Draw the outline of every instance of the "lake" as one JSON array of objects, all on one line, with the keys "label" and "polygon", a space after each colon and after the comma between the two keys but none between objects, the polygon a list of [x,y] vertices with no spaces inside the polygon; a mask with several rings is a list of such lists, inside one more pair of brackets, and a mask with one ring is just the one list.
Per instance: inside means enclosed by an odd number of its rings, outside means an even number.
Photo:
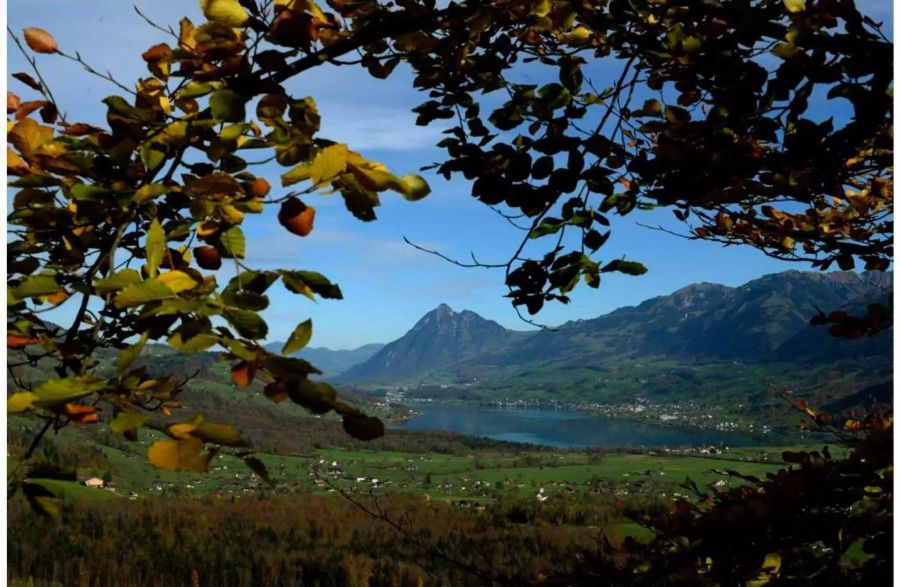
[{"label": "lake", "polygon": [[405,402],[408,406],[421,414],[389,427],[397,429],[442,430],[506,441],[536,444],[562,448],[591,447],[682,447],[718,445],[722,443],[733,447],[766,445],[767,436],[692,428],[683,428],[602,417],[570,410],[496,408],[476,405],[422,402]]}]

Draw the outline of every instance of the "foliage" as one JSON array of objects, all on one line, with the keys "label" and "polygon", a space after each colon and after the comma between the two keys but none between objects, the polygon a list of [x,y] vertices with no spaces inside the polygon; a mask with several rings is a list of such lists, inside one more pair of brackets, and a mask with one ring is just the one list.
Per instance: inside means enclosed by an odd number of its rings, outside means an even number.
[{"label": "foliage", "polygon": [[[820,451],[784,451],[783,460],[796,466],[760,477],[729,471],[732,476],[750,483],[724,490],[701,491],[695,484],[688,484],[696,494],[697,500],[676,499],[667,512],[656,514],[621,504],[628,515],[657,534],[649,544],[625,541],[632,556],[632,569],[639,581],[657,585],[786,584],[887,584],[892,578],[893,527],[892,502],[893,480],[893,417],[873,412],[861,417],[852,412],[841,418],[813,410],[805,400],[796,400],[796,405],[814,427],[831,433],[839,443],[853,448],[847,458],[833,458],[827,445]],[[580,580],[591,574],[584,568]]]},{"label": "foliage", "polygon": [[[365,440],[382,435],[383,424],[338,398],[334,387],[311,379],[316,366],[265,350],[267,290],[279,281],[288,291],[311,298],[341,299],[341,290],[324,275],[294,268],[262,272],[247,265],[243,218],[275,204],[280,225],[302,238],[314,230],[315,209],[300,198],[316,192],[339,193],[353,216],[371,222],[383,192],[392,191],[411,202],[427,196],[430,187],[418,175],[395,175],[379,163],[319,135],[320,118],[313,97],[289,95],[284,82],[359,50],[363,67],[380,79],[404,61],[429,99],[416,109],[419,123],[456,120],[439,144],[449,155],[436,172],[473,179],[472,195],[490,206],[503,204],[527,218],[526,237],[505,267],[512,303],[534,314],[549,300],[565,301],[579,280],[598,288],[603,273],[643,274],[647,269],[635,260],[592,258],[608,239],[611,214],[626,215],[636,208],[670,207],[695,238],[752,245],[777,258],[808,261],[817,267],[887,269],[892,255],[891,45],[851,1],[579,2],[560,0],[506,0],[438,5],[432,0],[329,0],[329,13],[310,0],[201,0],[204,24],[182,19],[170,39],[143,52],[149,74],[129,87],[95,70],[40,28],[25,29],[24,42],[33,52],[71,59],[130,94],[105,97],[108,129],[66,120],[30,54],[37,80],[22,71],[12,75],[43,98],[25,101],[8,93],[8,170],[14,190],[8,249],[8,346],[26,351],[29,364],[46,357],[54,361],[55,377],[18,391],[7,402],[10,413],[33,412],[46,423],[24,455],[26,462],[47,430],[98,421],[97,407],[112,407],[118,432],[134,439],[147,411],[171,414],[186,383],[173,373],[152,377],[135,363],[149,341],[163,341],[183,353],[219,349],[240,386],[264,378],[266,398],[289,399],[318,414],[337,412],[347,433]],[[256,462],[231,424],[194,420],[167,425],[169,437],[150,448],[149,459],[162,467],[202,470],[221,449]],[[850,103],[855,116],[844,125],[816,118],[809,104],[823,95]],[[269,181],[252,173],[251,150],[285,167],[280,186],[297,188],[272,197]],[[558,82],[518,84],[510,71],[515,63],[551,71]],[[589,76],[589,58],[622,68],[616,82],[601,90]],[[70,301],[76,304],[75,318],[66,328],[50,324],[40,314]],[[118,350],[115,375],[98,375],[95,356],[104,349]],[[312,325],[304,321],[283,350],[296,351],[308,341]],[[50,514],[58,508],[45,493],[24,482],[32,501]],[[531,259],[523,251],[530,238],[552,243],[547,253]],[[222,286],[213,271],[233,263],[235,276]],[[579,237],[570,251],[562,238],[569,228]],[[494,91],[503,93],[502,103],[490,108]],[[868,323],[881,327],[885,313],[877,314]]]}]

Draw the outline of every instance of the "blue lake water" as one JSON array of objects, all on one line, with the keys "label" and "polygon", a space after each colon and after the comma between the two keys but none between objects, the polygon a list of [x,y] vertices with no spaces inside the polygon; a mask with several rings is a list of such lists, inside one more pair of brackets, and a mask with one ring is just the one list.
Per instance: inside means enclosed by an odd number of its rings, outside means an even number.
[{"label": "blue lake water", "polygon": [[716,430],[684,428],[596,416],[581,412],[566,410],[495,408],[468,404],[422,403],[409,402],[405,404],[421,414],[390,427],[397,429],[442,430],[505,441],[529,443],[563,448],[586,447],[682,447],[717,445],[721,443],[734,447],[763,445],[767,443],[767,436]]}]

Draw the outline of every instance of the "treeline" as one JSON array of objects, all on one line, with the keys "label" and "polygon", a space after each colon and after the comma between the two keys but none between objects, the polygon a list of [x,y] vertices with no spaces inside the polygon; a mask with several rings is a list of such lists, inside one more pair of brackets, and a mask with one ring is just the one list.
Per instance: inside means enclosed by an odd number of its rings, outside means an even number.
[{"label": "treeline", "polygon": [[366,505],[402,527],[401,531],[336,496],[273,499],[212,497],[204,500],[151,500],[66,504],[59,522],[36,517],[21,497],[8,501],[8,578],[18,581],[34,580],[35,585],[77,585],[81,587],[129,587],[197,585],[222,587],[345,586],[483,585],[492,582],[511,585],[540,583],[552,574],[574,570],[583,551],[602,556],[604,530],[619,519],[615,503],[609,498],[595,498],[539,504],[529,501],[487,505],[429,502],[419,496],[394,496],[382,503],[370,502]]}]

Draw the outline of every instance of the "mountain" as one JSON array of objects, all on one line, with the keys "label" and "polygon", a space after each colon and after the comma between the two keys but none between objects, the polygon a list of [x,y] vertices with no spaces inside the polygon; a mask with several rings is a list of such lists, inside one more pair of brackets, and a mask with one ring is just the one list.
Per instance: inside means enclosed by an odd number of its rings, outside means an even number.
[{"label": "mountain", "polygon": [[[292,355],[307,360],[323,372],[323,376],[330,377],[343,372],[354,365],[364,362],[381,349],[385,345],[378,343],[374,343],[348,350],[334,350],[323,347],[313,347],[305,348]],[[276,342],[265,345],[266,349],[275,352],[280,352],[285,342]]]},{"label": "mountain", "polygon": [[[654,355],[700,359],[721,359],[745,361],[804,358],[812,362],[832,359],[812,351],[839,348],[849,353],[865,344],[832,339],[824,329],[810,326],[808,321],[820,308],[829,311],[860,306],[860,300],[886,301],[885,290],[890,288],[892,274],[839,272],[827,273],[788,271],[761,277],[736,288],[706,283],[690,285],[671,294],[650,299],[635,307],[622,308],[599,318],[567,323],[557,331],[540,331],[516,352],[521,358],[547,358],[581,351],[595,355],[638,356]],[[867,347],[870,354],[886,351],[890,347],[879,341],[878,345]],[[805,339],[807,344],[801,346],[797,343]]]},{"label": "mountain", "polygon": [[890,330],[870,339],[851,341],[828,336],[826,328],[810,326],[809,320],[820,309],[826,311],[863,309],[866,303],[887,301],[891,289],[892,273],[812,272],[789,271],[761,277],[738,287],[701,283],[592,319],[569,322],[552,331],[515,332],[469,311],[454,312],[445,304],[425,315],[411,330],[362,363],[341,374],[338,379],[361,390],[368,384],[466,386],[468,390],[455,397],[472,397],[472,388],[481,388],[484,398],[493,394],[506,398],[547,397],[624,397],[635,392],[700,395],[715,386],[727,385],[735,390],[758,391],[775,374],[777,383],[799,380],[817,386],[839,385],[830,371],[836,361],[852,362],[847,380],[889,377],[892,337]]},{"label": "mountain", "polygon": [[387,380],[420,374],[462,361],[494,354],[498,348],[503,348],[512,340],[520,337],[523,333],[507,330],[496,322],[486,319],[471,311],[454,312],[448,305],[443,304],[426,314],[401,338],[384,346],[369,359],[341,374],[339,380]]}]

